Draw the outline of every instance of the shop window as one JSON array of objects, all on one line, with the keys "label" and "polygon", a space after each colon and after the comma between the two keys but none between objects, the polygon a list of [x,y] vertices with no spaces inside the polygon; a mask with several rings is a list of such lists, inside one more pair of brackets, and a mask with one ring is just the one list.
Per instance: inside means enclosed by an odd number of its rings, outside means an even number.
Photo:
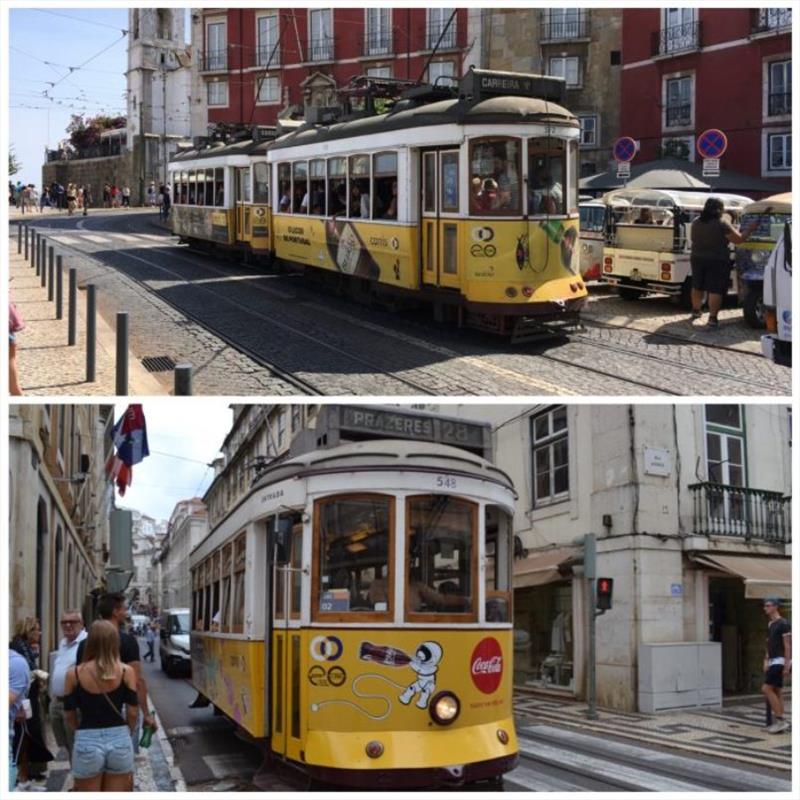
[{"label": "shop window", "polygon": [[328,160],[328,216],[333,216],[346,215],[347,201],[346,158],[337,157]]},{"label": "shop window", "polygon": [[534,507],[543,506],[566,499],[569,494],[568,429],[567,418],[567,410],[565,406],[559,406],[536,415],[531,419],[532,458],[533,467]]},{"label": "shop window", "polygon": [[242,534],[234,541],[234,579],[233,583],[234,589],[232,631],[239,633],[243,631],[245,612],[245,581],[246,559],[246,534]]},{"label": "shop window", "polygon": [[292,213],[299,214],[307,214],[309,201],[308,190],[308,165],[306,161],[296,162],[292,165],[292,176],[293,180],[292,193],[292,203],[291,207]]},{"label": "shop window", "polygon": [[[531,216],[556,214],[565,215],[567,198],[565,192],[567,170],[566,165],[567,143],[563,140],[550,137],[540,137],[529,140],[528,187],[528,212]],[[577,151],[569,154],[574,161],[573,172],[577,172]],[[577,198],[570,197],[570,205],[575,206]]]},{"label": "shop window", "polygon": [[288,213],[291,208],[291,165],[288,163],[280,163],[278,166],[278,185],[279,197],[278,210],[284,213]]},{"label": "shop window", "polygon": [[513,138],[487,138],[471,140],[470,147],[470,214],[479,216],[496,215],[506,216],[519,215],[521,210],[520,173],[521,153],[520,140]]},{"label": "shop window", "polygon": [[398,203],[397,157],[396,152],[386,152],[373,155],[374,199],[374,218],[379,219],[397,219]]},{"label": "shop window", "polygon": [[511,618],[511,566],[512,552],[511,545],[513,530],[513,518],[497,506],[487,506],[485,512],[485,619],[487,623],[509,622]]},{"label": "shop window", "polygon": [[310,213],[315,216],[325,216],[326,212],[326,163],[324,159],[316,159],[309,162],[310,184]]},{"label": "shop window", "polygon": [[394,498],[376,495],[331,497],[317,502],[315,510],[315,535],[319,556],[314,578],[313,609],[315,618],[346,620],[357,614],[373,619],[391,619],[393,576],[391,553],[393,546]]},{"label": "shop window", "polygon": [[431,617],[451,617],[461,622],[475,619],[475,581],[477,521],[476,504],[443,494],[408,498],[406,508],[408,537],[406,594],[405,601],[406,615],[409,620]]},{"label": "shop window", "polygon": [[371,215],[370,202],[370,157],[366,155],[350,156],[349,163],[349,187],[350,193],[348,199],[348,216],[352,218],[369,219]]}]

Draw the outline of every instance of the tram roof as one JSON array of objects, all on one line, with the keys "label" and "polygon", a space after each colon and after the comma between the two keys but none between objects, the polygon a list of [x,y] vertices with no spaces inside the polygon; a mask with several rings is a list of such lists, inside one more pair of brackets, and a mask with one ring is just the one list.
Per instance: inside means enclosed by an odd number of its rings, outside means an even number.
[{"label": "tram roof", "polygon": [[327,141],[373,135],[388,132],[446,124],[477,125],[519,123],[548,123],[579,127],[578,118],[563,107],[551,101],[540,98],[512,96],[500,96],[486,99],[476,103],[470,103],[463,99],[449,99],[427,104],[409,106],[401,101],[396,109],[384,114],[335,123],[329,126],[307,125],[274,141],[268,149],[275,150]]},{"label": "tram roof", "polygon": [[264,154],[275,139],[270,139],[255,141],[249,139],[228,144],[221,142],[215,142],[203,147],[194,147],[180,152],[173,156],[170,163],[210,159],[238,155],[251,155]]}]

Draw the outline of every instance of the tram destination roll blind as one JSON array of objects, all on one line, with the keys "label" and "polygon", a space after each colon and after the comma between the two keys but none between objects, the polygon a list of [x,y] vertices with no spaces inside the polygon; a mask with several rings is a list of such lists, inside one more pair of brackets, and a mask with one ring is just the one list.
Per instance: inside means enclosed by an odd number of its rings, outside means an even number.
[{"label": "tram destination roll blind", "polygon": [[461,93],[471,97],[474,103],[491,97],[506,96],[536,97],[555,102],[563,102],[565,91],[565,79],[560,77],[490,70],[470,69],[462,80]]}]

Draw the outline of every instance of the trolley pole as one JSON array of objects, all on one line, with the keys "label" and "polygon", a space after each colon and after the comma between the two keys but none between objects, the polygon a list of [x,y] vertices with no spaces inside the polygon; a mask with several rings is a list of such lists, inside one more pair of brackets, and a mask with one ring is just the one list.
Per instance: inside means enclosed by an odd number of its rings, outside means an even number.
[{"label": "trolley pole", "polygon": [[587,718],[591,720],[598,719],[596,704],[596,581],[597,574],[596,565],[596,534],[586,534],[584,538],[584,571],[587,587],[588,646],[587,671]]}]

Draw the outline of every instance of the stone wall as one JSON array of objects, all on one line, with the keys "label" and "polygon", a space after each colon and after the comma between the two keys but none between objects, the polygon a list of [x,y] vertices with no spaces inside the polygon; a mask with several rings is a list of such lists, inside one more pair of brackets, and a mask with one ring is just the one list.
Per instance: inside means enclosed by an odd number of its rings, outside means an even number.
[{"label": "stone wall", "polygon": [[120,155],[96,158],[55,161],[44,164],[42,168],[42,183],[49,186],[54,180],[66,187],[70,182],[78,185],[89,184],[91,188],[93,206],[102,205],[102,191],[105,183],[111,183],[121,187],[127,183],[132,188],[132,202],[136,202],[135,197],[137,183],[134,180],[132,153],[127,152]]}]

